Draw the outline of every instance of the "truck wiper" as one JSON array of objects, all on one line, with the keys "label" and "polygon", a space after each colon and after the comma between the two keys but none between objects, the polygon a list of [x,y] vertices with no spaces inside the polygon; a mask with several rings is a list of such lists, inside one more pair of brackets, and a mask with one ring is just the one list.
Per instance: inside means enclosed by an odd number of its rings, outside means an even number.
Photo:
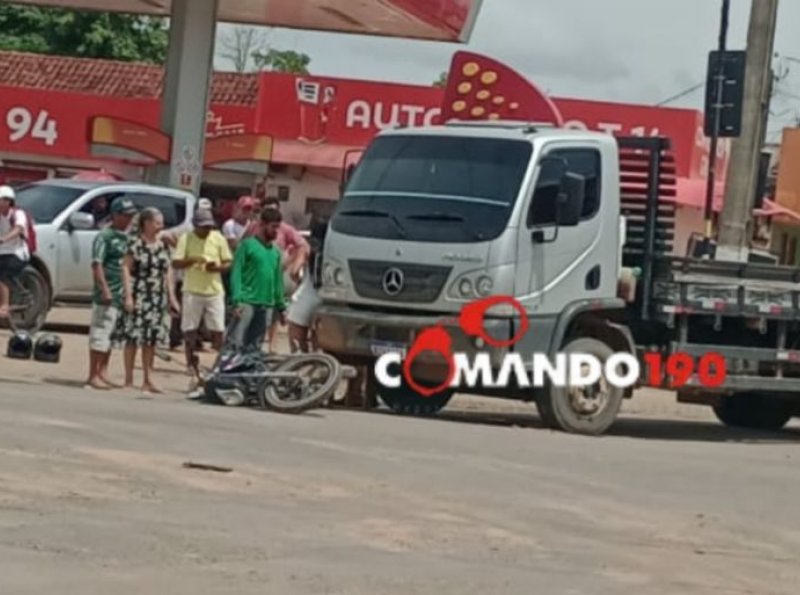
[{"label": "truck wiper", "polygon": [[386,211],[365,209],[359,209],[357,210],[349,210],[343,211],[339,214],[344,216],[361,217],[388,218],[394,225],[403,238],[407,238],[407,232],[396,216]]},{"label": "truck wiper", "polygon": [[442,212],[432,212],[434,213],[417,214],[408,216],[407,219],[413,220],[426,221],[449,222],[464,222],[465,220],[462,216],[458,215],[449,214]]}]

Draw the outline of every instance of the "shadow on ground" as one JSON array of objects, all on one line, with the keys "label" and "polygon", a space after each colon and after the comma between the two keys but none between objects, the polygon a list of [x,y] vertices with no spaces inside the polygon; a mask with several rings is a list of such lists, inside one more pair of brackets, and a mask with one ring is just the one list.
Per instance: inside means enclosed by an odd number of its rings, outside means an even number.
[{"label": "shadow on ground", "polygon": [[[800,427],[792,427],[774,432],[733,428],[712,422],[687,420],[669,420],[622,416],[607,433],[607,436],[649,440],[748,444],[775,444],[800,442]],[[444,411],[429,420],[438,422],[474,424],[478,425],[539,430],[548,430],[536,414],[481,411],[454,411]],[[392,416],[397,415],[385,409],[377,409],[372,414]]]}]

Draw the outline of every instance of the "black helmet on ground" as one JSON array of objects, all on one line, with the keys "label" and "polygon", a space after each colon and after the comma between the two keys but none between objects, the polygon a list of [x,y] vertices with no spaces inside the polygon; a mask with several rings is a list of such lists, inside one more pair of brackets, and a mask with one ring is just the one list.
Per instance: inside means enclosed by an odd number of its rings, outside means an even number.
[{"label": "black helmet on ground", "polygon": [[60,360],[60,355],[63,343],[61,339],[57,336],[52,334],[45,334],[36,340],[34,351],[34,358],[36,361],[50,363],[58,363]]},{"label": "black helmet on ground", "polygon": [[30,359],[32,355],[34,343],[30,334],[24,331],[16,331],[9,339],[7,347],[7,357],[13,359]]}]

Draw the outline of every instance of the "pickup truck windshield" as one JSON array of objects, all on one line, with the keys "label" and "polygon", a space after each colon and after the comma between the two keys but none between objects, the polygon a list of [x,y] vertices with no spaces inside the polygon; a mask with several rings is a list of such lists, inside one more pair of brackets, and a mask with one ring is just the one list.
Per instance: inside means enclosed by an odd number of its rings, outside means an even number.
[{"label": "pickup truck windshield", "polygon": [[528,142],[474,137],[410,136],[383,136],[372,143],[355,172],[331,223],[332,229],[340,233],[363,237],[445,243],[465,243],[487,241],[497,238],[507,226],[531,157],[532,147]]},{"label": "pickup truck windshield", "polygon": [[40,185],[35,184],[24,186],[16,191],[16,202],[17,206],[29,213],[37,224],[51,224],[55,218],[85,192],[85,190],[75,188],[45,184]]}]

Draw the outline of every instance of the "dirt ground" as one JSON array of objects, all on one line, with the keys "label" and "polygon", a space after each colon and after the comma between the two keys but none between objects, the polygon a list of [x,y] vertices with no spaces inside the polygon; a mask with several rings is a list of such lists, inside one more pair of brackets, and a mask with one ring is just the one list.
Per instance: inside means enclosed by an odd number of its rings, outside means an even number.
[{"label": "dirt ground", "polygon": [[[461,397],[438,419],[424,420],[374,413],[322,410],[291,416],[203,405],[185,400],[186,380],[179,362],[159,362],[159,378],[171,394],[150,399],[136,391],[90,392],[79,388],[85,374],[85,337],[67,335],[63,362],[57,366],[0,359],[0,591],[1,595],[88,594],[393,594],[723,594],[794,595],[800,582],[800,474],[796,473],[800,425],[778,434],[734,431],[718,425],[704,408],[676,405],[671,395],[647,391],[635,397],[610,435],[595,440],[543,430],[531,406]],[[222,467],[217,471],[185,467],[190,462]]]}]

